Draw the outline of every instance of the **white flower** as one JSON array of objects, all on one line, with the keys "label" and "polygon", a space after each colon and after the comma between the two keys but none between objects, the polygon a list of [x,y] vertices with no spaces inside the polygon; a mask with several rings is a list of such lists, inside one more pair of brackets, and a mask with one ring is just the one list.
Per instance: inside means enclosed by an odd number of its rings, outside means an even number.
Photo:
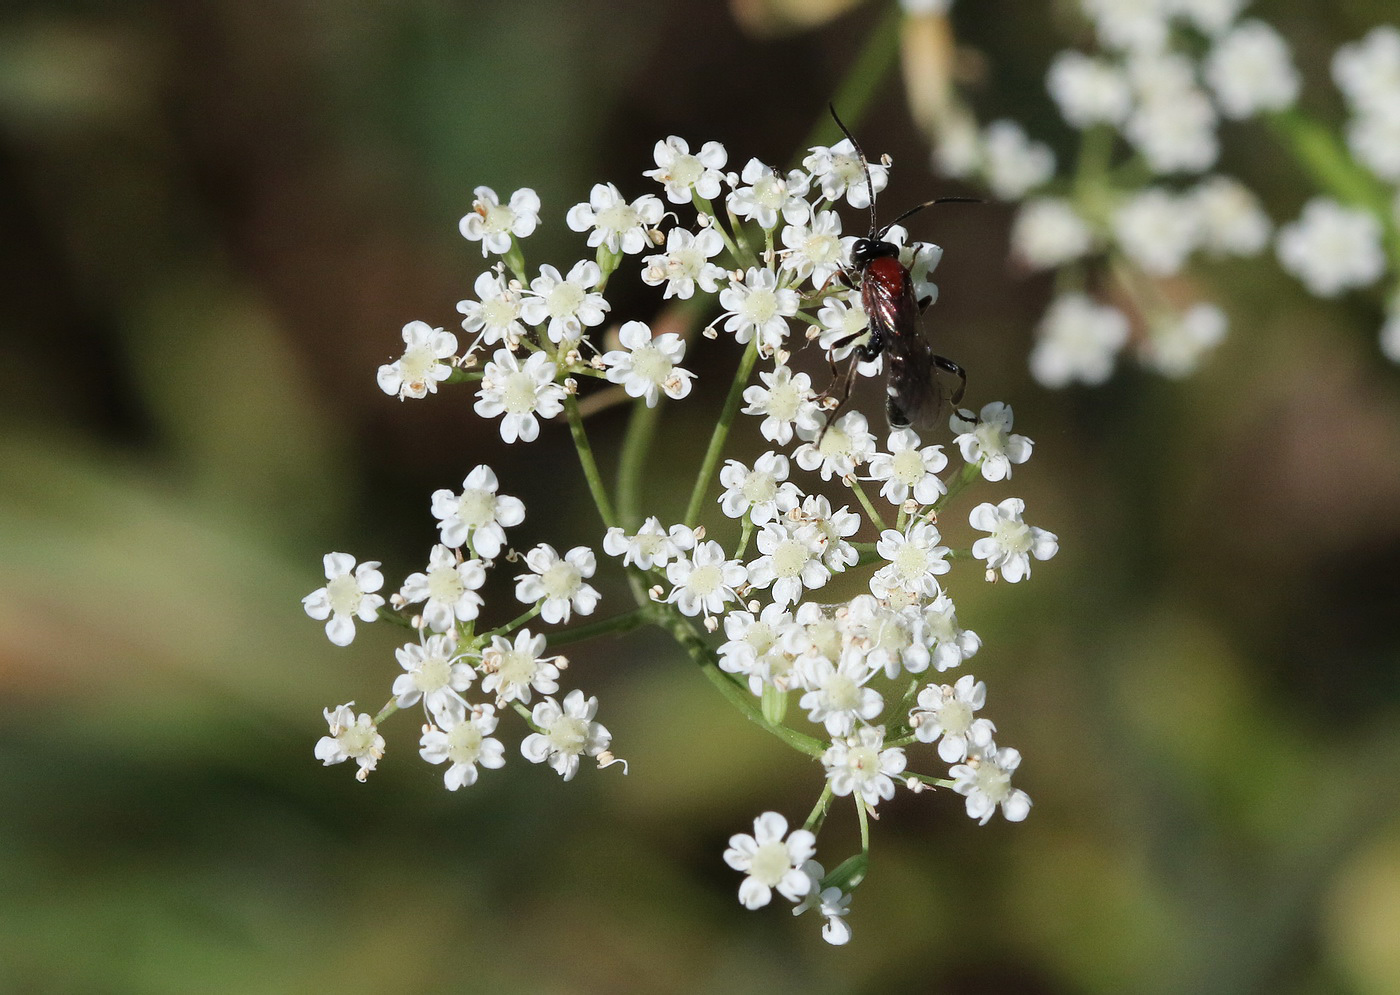
[{"label": "white flower", "polygon": [[552,546],[542,543],[527,552],[524,559],[531,572],[516,577],[516,598],[524,604],[540,603],[540,616],[548,624],[568,623],[573,610],[582,615],[592,615],[599,598],[598,592],[583,581],[594,574],[597,565],[594,553],[585,546],[571,548],[562,558]]},{"label": "white flower", "polygon": [[1167,0],[1080,0],[1085,12],[1094,20],[1099,40],[1107,47],[1119,50],[1153,50],[1161,48],[1167,40],[1169,10]]},{"label": "white flower", "polygon": [[795,373],[787,365],[778,365],[770,372],[760,371],[759,378],[765,386],[753,385],[744,389],[743,398],[747,405],[741,412],[765,418],[759,427],[764,438],[782,445],[788,444],[792,440],[794,424],[814,430],[821,425],[820,409],[817,405],[808,373]]},{"label": "white flower", "polygon": [[857,210],[870,207],[870,185],[876,194],[885,189],[888,181],[888,169],[878,162],[868,164],[870,184],[866,182],[866,168],[850,139],[845,139],[830,147],[812,147],[801,164],[820,185],[825,200],[834,202],[845,196],[849,205]]},{"label": "white flower", "polygon": [[1002,402],[992,402],[984,406],[976,418],[967,417],[961,412],[955,413],[950,420],[952,430],[959,433],[954,439],[965,462],[980,463],[981,474],[985,480],[992,482],[1010,479],[1012,475],[1011,465],[1025,463],[1031,455],[1033,444],[1027,437],[1011,433],[1014,415],[1011,407]]},{"label": "white flower", "polygon": [[1128,198],[1114,213],[1112,223],[1115,238],[1126,255],[1148,273],[1157,276],[1171,276],[1179,272],[1186,259],[1199,242],[1201,225],[1194,200],[1188,197],[1180,197],[1161,187],[1150,187]]},{"label": "white flower", "polygon": [[435,329],[421,321],[411,321],[401,329],[406,351],[394,363],[380,366],[377,375],[378,386],[387,394],[401,398],[423,398],[429,393],[436,393],[438,383],[451,375],[451,364],[440,362],[456,353],[458,344],[455,335],[440,328]]},{"label": "white flower", "polygon": [[766,589],[771,585],[774,604],[787,605],[798,602],[804,590],[813,590],[823,587],[832,574],[822,561],[823,547],[814,528],[783,520],[764,525],[757,535],[757,545],[762,555],[747,566],[748,580],[753,588]]},{"label": "white flower", "polygon": [[411,574],[405,580],[399,595],[408,604],[426,601],[422,613],[424,621],[436,632],[445,632],[452,628],[457,620],[468,621],[476,618],[483,600],[476,592],[485,581],[485,569],[481,560],[471,559],[460,562],[456,553],[446,545],[438,544],[432,548],[428,569],[424,572]]},{"label": "white flower", "polygon": [[524,238],[532,234],[539,221],[540,200],[535,191],[523,187],[511,195],[508,205],[502,205],[496,193],[487,186],[475,187],[472,211],[463,217],[459,224],[460,233],[468,240],[482,242],[483,254],[503,254],[510,250],[512,237]]},{"label": "white flower", "polygon": [[466,300],[458,302],[455,309],[464,316],[461,325],[465,332],[478,333],[477,344],[494,345],[502,342],[512,349],[526,333],[525,326],[521,321],[522,299],[517,285],[513,285],[494,270],[486,270],[475,279],[474,290],[480,301]]},{"label": "white flower", "polygon": [[873,671],[883,670],[887,678],[894,679],[903,671],[920,673],[928,669],[931,659],[923,632],[924,628],[922,616],[914,604],[895,609],[869,594],[855,596],[848,604],[846,617],[851,638],[843,652],[856,652],[863,655],[866,665]]},{"label": "white flower", "polygon": [[1019,752],[1011,748],[998,749],[990,742],[986,747],[972,750],[966,763],[955,765],[950,770],[950,776],[954,781],[953,789],[966,797],[967,815],[985,826],[1000,804],[1004,818],[1013,822],[1023,821],[1027,817],[1031,804],[1030,798],[1023,790],[1010,788],[1010,778],[1022,759]]},{"label": "white flower", "polygon": [[1331,68],[1334,80],[1346,96],[1353,109],[1360,112],[1379,111],[1394,103],[1396,94],[1400,92],[1400,29],[1392,24],[1383,24],[1371,30],[1361,41],[1341,46],[1334,55]]},{"label": "white flower", "polygon": [[525,517],[525,506],[518,498],[497,494],[498,482],[494,472],[486,465],[478,465],[464,478],[462,494],[440,488],[431,495],[431,513],[437,518],[441,541],[444,545],[456,548],[469,544],[475,554],[486,559],[494,559],[505,544],[504,528],[519,525]]},{"label": "white flower", "polygon": [[1366,211],[1346,207],[1326,197],[1315,197],[1306,204],[1299,219],[1284,226],[1279,232],[1277,240],[1277,255],[1283,267],[1302,281],[1311,293],[1321,297],[1334,297],[1348,289],[1365,287],[1376,281],[1385,271],[1386,261],[1381,242],[1382,230],[1376,218]]},{"label": "white flower", "polygon": [[521,745],[522,755],[532,763],[546,762],[568,782],[578,772],[581,756],[597,756],[607,748],[611,740],[610,732],[594,719],[598,705],[597,697],[585,698],[581,690],[575,689],[566,696],[562,705],[551,697],[546,697],[533,708],[531,716],[531,724],[542,731],[526,736]]},{"label": "white flower", "polygon": [[642,321],[627,321],[619,329],[619,339],[625,350],[610,351],[602,356],[602,362],[608,367],[606,375],[610,382],[621,384],[628,395],[635,398],[644,398],[648,407],[655,407],[662,392],[673,399],[681,399],[690,393],[694,374],[677,366],[684,357],[686,344],[677,333],[665,333],[654,338],[651,329]]},{"label": "white flower", "polygon": [[841,236],[841,222],[835,211],[818,211],[809,225],[786,225],[781,232],[781,241],[788,251],[782,258],[782,266],[800,281],[809,278],[814,286],[820,288],[843,267],[845,252]]},{"label": "white flower", "polygon": [[974,655],[980,648],[980,637],[973,631],[963,629],[958,625],[953,601],[942,593],[923,609],[924,633],[930,644],[933,666],[941,672],[957,666]]},{"label": "white flower", "polygon": [[[799,424],[799,436],[808,440],[794,452],[794,457],[801,468],[807,471],[819,470],[822,480],[830,480],[834,474],[838,478],[854,475],[855,467],[868,461],[875,454],[875,441],[864,416],[855,410],[842,416],[822,433],[820,429],[805,428]],[[819,446],[815,440],[820,433],[821,437]]]},{"label": "white flower", "polygon": [[707,294],[717,293],[719,283],[726,275],[723,268],[709,260],[724,250],[724,244],[721,235],[713,228],[706,228],[695,234],[678,227],[667,232],[666,253],[645,257],[642,278],[647,285],[656,286],[666,283],[663,299],[674,297],[687,300],[694,295],[697,286]]},{"label": "white flower", "polygon": [[644,175],[664,185],[667,198],[672,204],[686,204],[692,202],[692,191],[705,200],[712,200],[719,195],[724,176],[723,169],[727,162],[727,152],[722,144],[713,141],[705,143],[698,153],[691,154],[688,143],[679,137],[672,136],[656,143],[653,151],[657,169],[644,171]]},{"label": "white flower", "polygon": [[420,755],[425,761],[435,764],[452,761],[444,774],[444,784],[451,791],[475,784],[478,776],[477,765],[490,769],[501,768],[505,762],[503,743],[489,735],[496,730],[497,722],[493,705],[484,704],[473,706],[470,710],[441,721],[441,728],[428,727],[420,739]]},{"label": "white flower", "polygon": [[1287,44],[1273,28],[1260,20],[1249,20],[1240,23],[1216,41],[1204,64],[1204,76],[1213,89],[1225,116],[1237,119],[1247,118],[1262,111],[1280,111],[1292,106],[1296,100],[1301,86],[1299,74],[1293,65]]},{"label": "white flower", "polygon": [[728,207],[740,218],[756,220],[761,227],[771,230],[776,227],[780,216],[789,225],[800,225],[808,219],[811,210],[805,198],[810,185],[810,177],[801,170],[794,170],[784,175],[753,157],[745,166],[741,175],[744,186],[737,187],[728,197]]},{"label": "white flower", "polygon": [[1256,196],[1244,185],[1229,177],[1214,175],[1204,180],[1187,195],[1194,204],[1194,212],[1200,224],[1200,238],[1203,249],[1218,255],[1251,256],[1261,252],[1268,244],[1273,224],[1262,209]]},{"label": "white flower", "polygon": [[1211,167],[1218,157],[1219,146],[1215,131],[1218,117],[1209,99],[1195,83],[1194,69],[1190,60],[1175,53],[1138,56],[1129,62],[1130,75],[1139,100],[1124,126],[1123,133],[1140,151],[1154,172],[1164,174],[1180,171],[1200,172]]},{"label": "white flower", "polygon": [[782,605],[770,604],[765,606],[757,618],[750,612],[737,610],[729,612],[724,619],[726,641],[718,648],[720,669],[730,673],[750,676],[750,687],[755,695],[761,695],[764,685],[789,670],[792,662],[785,656],[781,643],[793,623],[792,615]]},{"label": "white flower", "polygon": [[910,712],[910,723],[919,742],[926,743],[939,742],[938,754],[945,763],[960,763],[966,760],[970,747],[976,749],[985,748],[992,743],[995,727],[991,720],[974,718],[975,714],[985,703],[986,685],[969,674],[960,677],[954,685],[930,685],[921,690],[917,699],[918,707]]},{"label": "white flower", "polygon": [[552,342],[577,341],[583,333],[583,328],[597,326],[604,321],[610,306],[601,293],[593,292],[601,280],[601,270],[595,261],[585,260],[575,263],[565,278],[554,266],[541,265],[539,277],[530,282],[530,291],[520,303],[520,318],[530,325],[541,325],[548,321],[547,334]]},{"label": "white flower", "polygon": [[[821,330],[818,337],[819,346],[828,353],[831,363],[841,363],[870,339],[869,318],[864,309],[860,291],[853,290],[847,293],[834,295],[825,300],[817,315],[818,326]],[[858,375],[869,377],[877,376],[883,370],[883,355],[878,353],[872,361],[857,360],[856,371]]]},{"label": "white flower", "polygon": [[949,571],[952,565],[946,558],[952,550],[939,544],[941,536],[936,526],[927,521],[917,520],[908,526],[904,533],[891,529],[884,530],[876,545],[877,552],[889,563],[873,575],[870,582],[872,592],[881,597],[890,590],[901,590],[933,598],[942,592],[935,577]]},{"label": "white flower", "polygon": [[1025,202],[1017,213],[1011,229],[1010,240],[1013,254],[1031,269],[1055,268],[1085,256],[1093,249],[1094,237],[1091,228],[1068,201],[1060,198],[1036,198]]},{"label": "white flower", "polygon": [[1009,119],[992,122],[985,130],[983,136],[983,168],[988,185],[996,197],[1008,201],[1019,200],[1031,190],[1045,183],[1055,174],[1055,158],[1047,145],[1029,140],[1021,126]]},{"label": "white flower", "polygon": [[[831,945],[843,945],[849,942],[852,932],[844,917],[848,915],[852,895],[834,886],[823,889],[819,885],[824,872],[820,864],[810,860],[805,863],[804,869],[812,881],[811,892],[792,910],[795,916],[815,907],[826,920],[822,928],[822,938]],[[934,8],[941,2],[945,8],[949,0],[900,0],[907,13],[937,12],[933,10],[910,10],[915,7]]]},{"label": "white flower", "polygon": [[329,734],[318,741],[314,749],[315,757],[328,766],[354,758],[358,765],[356,779],[363,783],[384,753],[385,741],[368,713],[360,713],[357,717],[353,710],[354,701],[334,708],[322,710],[329,727]]},{"label": "white flower", "polygon": [[711,540],[697,544],[691,556],[680,556],[666,567],[667,577],[673,587],[667,598],[667,602],[676,604],[683,615],[692,616],[703,613],[707,616],[722,613],[725,604],[737,598],[736,589],[744,584],[748,573],[743,564],[735,560],[728,560],[720,544]]},{"label": "white flower", "polygon": [[1347,125],[1347,143],[1354,156],[1380,178],[1393,184],[1400,183],[1400,88],[1396,88],[1394,100],[1381,108],[1365,111]]},{"label": "white flower", "polygon": [[422,699],[425,708],[435,721],[444,722],[459,718],[468,708],[459,693],[469,688],[476,676],[474,668],[463,660],[463,654],[458,653],[455,634],[429,636],[423,641],[406,644],[395,651],[396,658],[404,672],[395,679],[392,690],[399,708],[408,708]]},{"label": "white flower", "polygon": [[1015,583],[1030,575],[1030,558],[1045,560],[1053,557],[1058,550],[1057,536],[1040,528],[1026,525],[1021,518],[1024,511],[1024,501],[1014,497],[1003,500],[998,506],[985,502],[971,510],[969,520],[972,527],[991,534],[975,541],[972,550],[973,556],[986,561],[988,572],[999,569],[1006,582]]},{"label": "white flower", "polygon": [[1124,315],[1113,307],[1097,304],[1082,293],[1066,293],[1057,298],[1047,311],[1038,328],[1037,339],[1030,356],[1030,367],[1034,378],[1046,387],[1062,387],[1076,380],[1093,385],[1104,382],[1112,372],[1115,357],[1128,339],[1128,322]]},{"label": "white flower", "polygon": [[1385,357],[1395,363],[1400,364],[1400,310],[1392,310],[1383,325],[1379,337],[1380,350]]},{"label": "white flower", "polygon": [[491,637],[491,644],[482,650],[481,668],[484,674],[482,691],[496,694],[496,703],[503,707],[513,700],[529,705],[533,691],[546,695],[557,692],[562,657],[542,657],[546,644],[545,634],[532,635],[528,628],[523,628],[515,634],[514,644],[506,637],[496,635]]},{"label": "white flower", "polygon": [[827,779],[833,793],[839,796],[857,795],[869,807],[873,808],[880,800],[892,798],[895,792],[893,776],[902,773],[907,765],[904,750],[896,747],[884,748],[884,726],[866,726],[857,730],[851,737],[835,741],[822,755],[821,760],[827,771]]},{"label": "white flower", "polygon": [[1084,129],[1100,123],[1120,125],[1131,109],[1132,95],[1126,78],[1120,69],[1105,61],[1092,58],[1074,50],[1066,50],[1055,55],[1047,75],[1047,88],[1067,123],[1076,128]]},{"label": "white flower", "polygon": [[800,707],[807,710],[809,722],[824,724],[828,734],[834,736],[850,736],[857,718],[869,722],[878,717],[884,709],[884,702],[878,691],[864,685],[877,671],[869,665],[865,653],[857,647],[841,655],[839,665],[823,657],[805,657],[797,665],[798,682],[806,690],[799,702]]},{"label": "white flower", "polygon": [[327,585],[301,599],[305,610],[312,619],[327,620],[326,633],[331,642],[338,646],[348,646],[355,637],[354,620],[357,616],[363,623],[376,620],[378,608],[384,604],[384,598],[376,593],[384,584],[378,561],[366,561],[357,567],[354,557],[348,554],[332,552],[324,556],[323,563]]},{"label": "white flower", "polygon": [[739,887],[739,901],[748,909],[756,909],[770,903],[773,889],[795,903],[811,890],[812,880],[801,868],[815,854],[815,835],[804,829],[797,829],[788,834],[788,822],[781,814],[769,811],[755,819],[753,835],[741,833],[732,836],[722,858],[731,868],[747,875]]},{"label": "white flower", "polygon": [[675,525],[666,531],[656,517],[649,517],[635,535],[629,536],[619,527],[611,527],[604,538],[603,549],[609,556],[622,557],[624,566],[635,566],[644,570],[663,568],[682,551],[693,548],[695,541],[695,530],[684,525]]},{"label": "white flower", "polygon": [[766,452],[757,459],[752,470],[735,460],[727,460],[720,472],[720,482],[726,489],[718,500],[725,515],[731,518],[741,518],[747,512],[753,525],[763,526],[797,507],[801,495],[795,484],[787,481],[790,466],[786,457],[772,451]]},{"label": "white flower", "polygon": [[732,281],[720,294],[720,306],[725,309],[725,330],[734,333],[737,343],[746,344],[757,334],[760,347],[767,355],[781,348],[789,329],[786,319],[796,314],[802,301],[796,289],[779,287],[776,273],[769,270],[754,267],[749,269],[742,281]]},{"label": "white flower", "polygon": [[500,349],[486,365],[474,409],[484,419],[503,415],[500,430],[501,438],[508,444],[518,441],[531,442],[539,436],[538,418],[551,418],[563,411],[564,387],[553,382],[558,369],[545,352],[531,353],[522,365],[517,356],[506,349]]},{"label": "white flower", "polygon": [[1224,312],[1214,304],[1196,303],[1183,314],[1160,317],[1150,322],[1147,336],[1141,347],[1142,359],[1147,366],[1169,377],[1180,378],[1192,373],[1198,366],[1203,355],[1223,340],[1228,323]]},{"label": "white flower", "polygon": [[592,247],[604,246],[612,253],[637,254],[653,245],[647,232],[661,221],[665,209],[660,199],[650,194],[644,195],[629,204],[613,183],[593,185],[588,202],[575,205],[567,212],[566,221],[570,229],[577,232],[590,231],[587,244]]},{"label": "white flower", "polygon": [[832,510],[829,500],[822,495],[810,495],[804,498],[799,514],[799,519],[814,526],[817,531],[817,540],[823,547],[822,562],[834,572],[843,572],[846,567],[855,565],[859,557],[858,553],[845,539],[855,534],[860,528],[861,518],[844,506],[836,511]]},{"label": "white flower", "polygon": [[1226,29],[1233,23],[1239,12],[1248,0],[1172,0],[1177,14],[1193,22],[1199,30],[1207,34],[1214,35]]},{"label": "white flower", "polygon": [[884,482],[880,494],[893,504],[900,505],[911,495],[921,505],[931,504],[947,490],[937,474],[947,467],[947,458],[940,445],[920,448],[920,437],[908,428],[892,430],[887,441],[890,454],[878,453],[870,460],[869,471],[872,479]]}]

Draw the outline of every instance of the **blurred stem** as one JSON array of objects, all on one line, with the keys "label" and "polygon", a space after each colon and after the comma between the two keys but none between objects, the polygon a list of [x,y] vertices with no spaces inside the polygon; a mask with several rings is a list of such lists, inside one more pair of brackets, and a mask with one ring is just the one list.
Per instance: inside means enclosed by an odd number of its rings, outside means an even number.
[{"label": "blurred stem", "polygon": [[933,503],[930,509],[936,512],[942,512],[947,504],[972,482],[979,474],[980,458],[978,462],[970,463],[965,463],[961,471],[948,485],[946,493]]},{"label": "blurred stem", "polygon": [[676,612],[669,610],[657,624],[667,629],[698,666],[704,675],[730,703],[748,718],[795,750],[813,757],[819,757],[825,752],[825,743],[782,725],[774,725],[764,718],[757,699],[746,688],[737,684],[718,667],[710,650],[691,622]]},{"label": "blurred stem", "polygon": [[830,782],[826,780],[821,794],[813,809],[804,823],[802,828],[814,834],[819,832],[829,811],[832,794]]},{"label": "blurred stem", "polygon": [[748,548],[749,543],[753,534],[754,526],[751,519],[750,513],[746,512],[742,521],[740,543],[734,555],[733,559],[742,559]]},{"label": "blurred stem", "polygon": [[527,286],[529,282],[526,272],[526,266],[524,256],[518,240],[513,234],[510,247],[502,258],[514,276]]},{"label": "blurred stem", "polygon": [[618,511],[621,526],[628,531],[634,531],[641,523],[638,509],[639,485],[655,435],[661,408],[660,398],[655,406],[648,406],[645,398],[638,398],[634,403],[622,443],[617,481]]},{"label": "blurred stem", "polygon": [[[832,104],[848,128],[855,129],[898,59],[900,32],[904,16],[899,4],[889,4],[886,12],[872,29],[854,63],[831,99]],[[828,110],[824,108],[795,156],[799,164],[806,150],[814,146],[830,144],[839,131]]]},{"label": "blurred stem", "polygon": [[858,792],[853,792],[860,827],[861,847],[861,855],[868,860],[870,845],[868,816],[865,802]]},{"label": "blurred stem", "polygon": [[392,623],[398,626],[412,630],[414,629],[411,620],[401,614],[397,611],[385,605],[380,607],[377,612],[378,618]]},{"label": "blurred stem", "polygon": [[392,698],[380,710],[374,717],[372,721],[376,726],[397,712],[399,709],[396,698]]},{"label": "blurred stem", "polygon": [[689,500],[684,520],[685,526],[693,528],[697,523],[707,490],[723,451],[723,447],[757,357],[758,336],[755,332],[741,359],[718,422],[715,428]]},{"label": "blurred stem", "polygon": [[487,631],[480,635],[479,639],[487,639],[493,636],[504,634],[512,631],[538,615],[541,609],[540,604],[538,603],[529,610],[506,624]]},{"label": "blurred stem", "polygon": [[952,779],[939,778],[928,775],[910,772],[906,771],[904,776],[913,778],[931,787],[938,788],[952,788],[954,783]]},{"label": "blurred stem", "polygon": [[873,524],[883,533],[887,528],[882,516],[874,506],[857,478],[852,474],[844,480],[854,492]]},{"label": "blurred stem", "polygon": [[605,488],[582,422],[576,395],[570,394],[565,397],[564,405],[572,436],[587,483],[605,526],[611,528],[617,524],[616,516],[610,499]]},{"label": "blurred stem", "polygon": [[1106,221],[1111,211],[1112,188],[1108,177],[1114,142],[1114,130],[1107,125],[1100,124],[1084,130],[1081,135],[1073,184],[1074,202],[1083,216],[1091,221]]},{"label": "blurred stem", "polygon": [[657,606],[649,604],[630,611],[585,625],[554,633],[549,636],[548,644],[551,648],[605,635],[626,633],[659,619],[659,611]]}]

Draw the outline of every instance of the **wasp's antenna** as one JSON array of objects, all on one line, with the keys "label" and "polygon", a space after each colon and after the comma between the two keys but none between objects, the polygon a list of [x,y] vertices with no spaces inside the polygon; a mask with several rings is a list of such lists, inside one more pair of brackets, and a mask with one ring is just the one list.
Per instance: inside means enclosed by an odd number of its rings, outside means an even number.
[{"label": "wasp's antenna", "polygon": [[925,208],[939,204],[950,203],[985,203],[979,198],[953,196],[937,198],[918,205],[904,212],[892,222],[879,229],[875,237],[883,239],[890,229],[909,217]]},{"label": "wasp's antenna", "polygon": [[871,219],[870,230],[872,234],[877,231],[876,210],[876,204],[871,174],[868,162],[859,143],[851,132],[844,124],[838,116],[833,104],[829,103],[828,107],[833,118],[840,129],[856,150],[861,162],[867,185],[869,195]]}]

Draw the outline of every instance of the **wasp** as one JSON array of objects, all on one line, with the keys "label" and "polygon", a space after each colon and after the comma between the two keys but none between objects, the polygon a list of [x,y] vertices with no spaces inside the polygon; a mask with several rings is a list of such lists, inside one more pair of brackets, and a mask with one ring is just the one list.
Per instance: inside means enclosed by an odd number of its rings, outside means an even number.
[{"label": "wasp", "polygon": [[833,348],[842,348],[867,335],[855,348],[852,361],[844,376],[832,382],[842,384],[839,401],[826,421],[829,426],[849,397],[858,362],[871,362],[881,355],[887,356],[886,401],[887,420],[892,428],[930,429],[937,423],[945,393],[935,379],[937,370],[957,376],[959,383],[949,396],[954,408],[962,399],[967,383],[966,371],[953,361],[934,353],[919,327],[919,318],[932,299],[918,300],[910,270],[900,260],[900,246],[886,238],[891,228],[918,212],[937,203],[978,202],[975,198],[943,197],[919,204],[882,227],[877,223],[874,188],[867,159],[855,138],[830,106],[832,116],[859,156],[864,172],[870,200],[870,227],[867,235],[853,242],[850,261],[868,320],[867,329],[833,343]]}]

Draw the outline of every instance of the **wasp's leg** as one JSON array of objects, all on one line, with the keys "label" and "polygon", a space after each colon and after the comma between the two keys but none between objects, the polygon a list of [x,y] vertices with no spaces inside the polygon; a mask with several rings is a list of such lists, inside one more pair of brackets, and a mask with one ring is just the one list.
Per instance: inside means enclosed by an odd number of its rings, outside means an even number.
[{"label": "wasp's leg", "polygon": [[834,396],[834,389],[839,382],[840,388],[840,395],[835,405],[826,416],[825,420],[815,440],[815,445],[819,448],[827,430],[844,407],[849,399],[856,376],[856,365],[860,361],[858,355],[853,355],[844,373],[837,379],[833,381],[832,387],[822,394],[819,400],[824,400]]},{"label": "wasp's leg", "polygon": [[958,364],[942,356],[933,355],[933,362],[939,369],[957,376],[961,382],[951,397],[951,402],[955,406],[962,400],[967,382],[967,376],[965,370]]}]

